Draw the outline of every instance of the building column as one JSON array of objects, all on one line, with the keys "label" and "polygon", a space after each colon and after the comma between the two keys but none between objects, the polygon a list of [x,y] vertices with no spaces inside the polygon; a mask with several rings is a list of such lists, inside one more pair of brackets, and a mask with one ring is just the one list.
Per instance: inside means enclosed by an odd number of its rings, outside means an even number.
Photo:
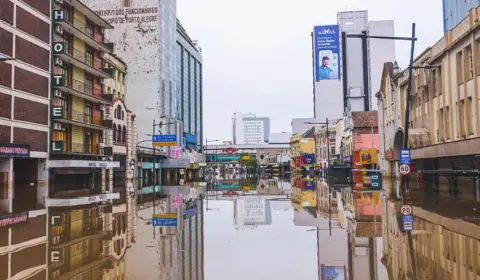
[{"label": "building column", "polygon": [[7,183],[6,188],[6,195],[7,195],[5,199],[0,199],[0,210],[3,210],[11,213],[13,210],[13,186],[14,182],[13,165],[13,158],[3,158],[5,159],[0,159],[0,172],[5,173]]}]

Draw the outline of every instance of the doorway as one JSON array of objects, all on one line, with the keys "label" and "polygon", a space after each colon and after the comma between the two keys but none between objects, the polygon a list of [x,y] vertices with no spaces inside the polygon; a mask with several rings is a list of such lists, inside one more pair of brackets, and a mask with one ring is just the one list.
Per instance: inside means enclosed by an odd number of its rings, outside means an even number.
[{"label": "doorway", "polygon": [[29,158],[25,159],[19,159],[15,158],[13,161],[14,163],[13,170],[14,174],[13,205],[13,211],[15,212],[32,210],[37,208],[37,199],[38,177],[38,159],[33,159]]}]

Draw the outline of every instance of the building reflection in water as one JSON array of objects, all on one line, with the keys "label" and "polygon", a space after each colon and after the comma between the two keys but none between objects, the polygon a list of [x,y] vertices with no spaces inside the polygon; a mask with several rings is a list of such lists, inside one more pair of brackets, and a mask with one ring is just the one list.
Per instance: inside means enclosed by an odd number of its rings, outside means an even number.
[{"label": "building reflection in water", "polygon": [[[413,244],[417,275],[418,279],[480,279],[480,233],[478,209],[480,209],[480,204],[474,195],[470,195],[470,200],[456,198],[448,199],[441,194],[425,191],[421,199],[412,199],[413,207]],[[402,232],[400,224],[400,203],[394,200],[386,200],[385,206],[383,210],[383,256],[382,261],[387,265],[390,279],[404,279],[413,275],[412,264],[406,234]]]}]

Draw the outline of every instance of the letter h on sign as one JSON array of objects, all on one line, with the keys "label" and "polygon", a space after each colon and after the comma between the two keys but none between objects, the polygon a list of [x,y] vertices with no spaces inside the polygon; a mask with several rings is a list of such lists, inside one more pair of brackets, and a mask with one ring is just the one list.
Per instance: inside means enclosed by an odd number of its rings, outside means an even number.
[{"label": "letter h on sign", "polygon": [[65,11],[63,10],[54,10],[54,20],[55,22],[64,21],[65,19]]}]

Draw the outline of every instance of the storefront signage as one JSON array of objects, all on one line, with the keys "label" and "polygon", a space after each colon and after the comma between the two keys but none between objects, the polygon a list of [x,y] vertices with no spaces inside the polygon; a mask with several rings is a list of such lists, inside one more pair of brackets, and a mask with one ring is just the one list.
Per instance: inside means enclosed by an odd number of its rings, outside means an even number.
[{"label": "storefront signage", "polygon": [[54,42],[53,47],[54,54],[63,54],[65,51],[65,42]]},{"label": "storefront signage", "polygon": [[[65,168],[70,167],[91,168],[119,168],[120,166],[120,162],[118,161],[98,161],[76,160],[51,160],[49,164],[51,168]],[[55,142],[57,141],[52,141]]]},{"label": "storefront signage", "polygon": [[[153,167],[153,162],[142,162],[142,168],[145,169],[152,169]],[[160,163],[157,162],[155,165],[155,169],[160,169],[161,167]]]},{"label": "storefront signage", "polygon": [[57,207],[74,206],[91,204],[96,203],[105,202],[109,200],[118,199],[120,199],[120,193],[107,193],[109,194],[104,194],[92,196],[84,197],[70,198],[66,198],[62,199],[62,198],[57,199],[53,198],[49,199],[47,203],[48,207]]},{"label": "storefront signage", "polygon": [[360,162],[362,165],[375,164],[377,163],[377,153],[376,149],[367,149],[359,152],[360,160]]},{"label": "storefront signage", "polygon": [[314,155],[312,154],[305,154],[304,156],[305,160],[305,164],[313,164],[314,162]]},{"label": "storefront signage", "polygon": [[52,82],[53,80],[53,86],[56,87],[61,87],[65,86],[65,79],[63,75],[53,75]]},{"label": "storefront signage", "polygon": [[50,253],[50,261],[51,263],[55,263],[60,262],[61,257],[60,257],[61,255],[60,250],[51,250]]},{"label": "storefront signage", "polygon": [[386,152],[385,150],[384,158],[387,160],[393,160],[393,151],[391,150],[387,150]]},{"label": "storefront signage", "polygon": [[235,148],[230,147],[228,148],[223,149],[223,152],[226,153],[235,153],[239,150]]},{"label": "storefront signage", "polygon": [[4,143],[0,143],[0,157],[11,157],[22,158],[26,158],[30,157],[30,153],[29,146],[28,144],[22,144]]},{"label": "storefront signage", "polygon": [[64,152],[64,141],[62,140],[53,140],[51,146],[51,152],[54,154],[60,154]]},{"label": "storefront signage", "polygon": [[[137,194],[148,194],[153,193],[153,186],[149,186],[147,187],[139,188],[137,192],[139,193]],[[157,185],[155,188],[155,192],[161,192],[161,186]]]},{"label": "storefront signage", "polygon": [[56,106],[52,107],[52,118],[55,119],[63,119],[64,117],[64,107],[62,106]]},{"label": "storefront signage", "polygon": [[13,225],[16,224],[28,222],[28,212],[23,212],[19,213],[11,214],[0,216],[0,228]]},{"label": "storefront signage", "polygon": [[60,21],[64,21],[64,10],[54,10],[54,21],[56,22]]}]

